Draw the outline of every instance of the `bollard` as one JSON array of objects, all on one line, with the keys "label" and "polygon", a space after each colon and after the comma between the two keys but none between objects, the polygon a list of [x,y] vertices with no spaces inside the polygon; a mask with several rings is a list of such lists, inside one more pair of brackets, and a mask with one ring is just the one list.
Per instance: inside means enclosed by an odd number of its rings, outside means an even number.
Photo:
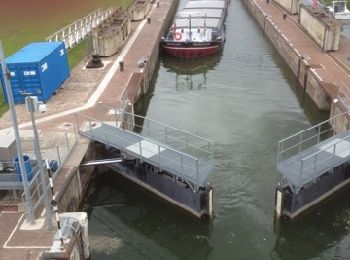
[{"label": "bollard", "polygon": [[269,4],[269,0],[266,0],[266,3]]},{"label": "bollard", "polygon": [[119,62],[120,71],[124,71],[124,63],[122,60],[120,61]]},{"label": "bollard", "polygon": [[157,6],[159,9],[159,2],[157,2]]},{"label": "bollard", "polygon": [[149,16],[147,19],[147,23],[151,23],[151,18]]},{"label": "bollard", "polygon": [[283,12],[283,18],[285,21],[287,17],[287,13],[285,12]]}]

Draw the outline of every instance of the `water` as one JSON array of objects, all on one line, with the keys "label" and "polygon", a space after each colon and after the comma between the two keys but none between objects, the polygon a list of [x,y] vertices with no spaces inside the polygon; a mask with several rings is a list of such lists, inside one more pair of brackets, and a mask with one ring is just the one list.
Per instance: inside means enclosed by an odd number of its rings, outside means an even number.
[{"label": "water", "polygon": [[326,118],[328,113],[320,113],[310,100],[304,95],[292,73],[265,36],[258,25],[249,15],[240,1],[231,1],[228,24],[227,41],[222,54],[205,60],[191,62],[162,57],[151,89],[136,106],[136,111],[160,121],[215,140],[215,168],[209,180],[214,189],[214,206],[215,218],[211,224],[201,223],[175,210],[133,186],[123,181],[110,172],[96,178],[89,190],[89,228],[91,243],[92,259],[317,259],[350,259],[350,202],[348,198],[349,190],[340,194],[291,223],[274,223],[274,189],[279,180],[276,168],[276,152],[278,140]]}]

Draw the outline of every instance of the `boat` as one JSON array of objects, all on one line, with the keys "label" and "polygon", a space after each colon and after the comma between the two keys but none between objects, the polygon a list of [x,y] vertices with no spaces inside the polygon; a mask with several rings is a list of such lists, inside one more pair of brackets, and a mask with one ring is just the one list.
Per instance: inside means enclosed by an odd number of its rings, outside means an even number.
[{"label": "boat", "polygon": [[160,44],[163,52],[168,55],[187,59],[208,56],[216,53],[221,50],[225,41],[225,23],[227,15],[228,1],[224,0],[190,0],[182,11],[177,14],[172,25],[166,35],[162,39]]},{"label": "boat", "polygon": [[334,19],[339,20],[340,20],[343,22],[350,22],[350,12],[348,8],[347,7],[347,1],[333,1],[331,6],[328,7],[329,11],[333,14]]}]

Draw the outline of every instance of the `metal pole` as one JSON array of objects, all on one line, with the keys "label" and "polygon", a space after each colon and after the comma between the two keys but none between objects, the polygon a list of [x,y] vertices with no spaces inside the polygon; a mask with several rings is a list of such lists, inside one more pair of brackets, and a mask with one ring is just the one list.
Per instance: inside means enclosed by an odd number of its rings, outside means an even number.
[{"label": "metal pole", "polygon": [[189,14],[189,27],[190,33],[189,31],[190,41],[192,41],[192,33],[191,30],[192,30],[191,26],[192,28],[191,23],[191,14]]},{"label": "metal pole", "polygon": [[4,53],[3,48],[2,42],[0,39],[0,57],[4,83],[7,94],[7,97],[10,109],[12,120],[15,135],[16,139],[17,150],[22,178],[22,182],[24,190],[25,196],[25,204],[27,212],[27,220],[31,225],[35,224],[35,220],[33,208],[31,200],[30,189],[28,181],[26,169],[24,163],[22,149],[18,127],[18,121],[17,123],[16,113],[13,96],[9,78],[10,78],[10,73],[6,66]]},{"label": "metal pole", "polygon": [[26,97],[27,109],[29,110],[31,118],[34,137],[34,143],[35,155],[37,162],[37,164],[39,168],[41,181],[43,191],[45,210],[46,208],[46,221],[48,226],[48,230],[51,231],[53,227],[52,217],[50,204],[48,199],[47,184],[46,182],[44,169],[43,162],[41,155],[41,153],[39,139],[34,116],[35,108],[34,99],[30,96]]},{"label": "metal pole", "polygon": [[47,172],[49,176],[49,179],[52,196],[52,200],[51,203],[52,203],[55,214],[58,231],[62,247],[64,244],[64,242],[61,230],[61,226],[58,213],[58,208],[56,199],[56,195],[54,191],[52,176],[51,169],[50,165],[47,159],[45,161]]}]

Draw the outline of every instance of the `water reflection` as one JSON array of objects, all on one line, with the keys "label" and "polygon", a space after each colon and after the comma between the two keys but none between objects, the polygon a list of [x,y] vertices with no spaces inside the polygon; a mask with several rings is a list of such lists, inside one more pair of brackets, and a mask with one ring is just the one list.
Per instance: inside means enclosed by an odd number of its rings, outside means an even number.
[{"label": "water reflection", "polygon": [[103,259],[114,259],[116,255],[122,259],[127,257],[131,259],[172,259],[206,259],[212,250],[209,240],[211,235],[211,226],[206,223],[202,223],[178,212],[171,207],[159,201],[118,176],[112,172],[108,171],[100,175],[92,182],[89,188],[90,193],[86,199],[89,203],[89,234],[91,242],[92,259],[103,257]]},{"label": "water reflection", "polygon": [[349,187],[334,196],[329,200],[311,210],[294,221],[287,223],[276,223],[275,231],[277,236],[273,252],[274,258],[287,259],[309,259],[313,258],[332,259],[343,259],[350,256],[350,250],[349,245],[350,239],[348,236],[350,228],[350,205],[348,197],[350,189]]},{"label": "water reflection", "polygon": [[208,57],[204,57],[200,59],[188,60],[184,60],[176,58],[163,56],[161,58],[161,62],[163,66],[168,72],[172,72],[175,76],[174,80],[177,91],[194,90],[206,90],[207,86],[207,73],[215,69],[216,65],[220,62],[221,57],[222,53],[214,55]]}]

